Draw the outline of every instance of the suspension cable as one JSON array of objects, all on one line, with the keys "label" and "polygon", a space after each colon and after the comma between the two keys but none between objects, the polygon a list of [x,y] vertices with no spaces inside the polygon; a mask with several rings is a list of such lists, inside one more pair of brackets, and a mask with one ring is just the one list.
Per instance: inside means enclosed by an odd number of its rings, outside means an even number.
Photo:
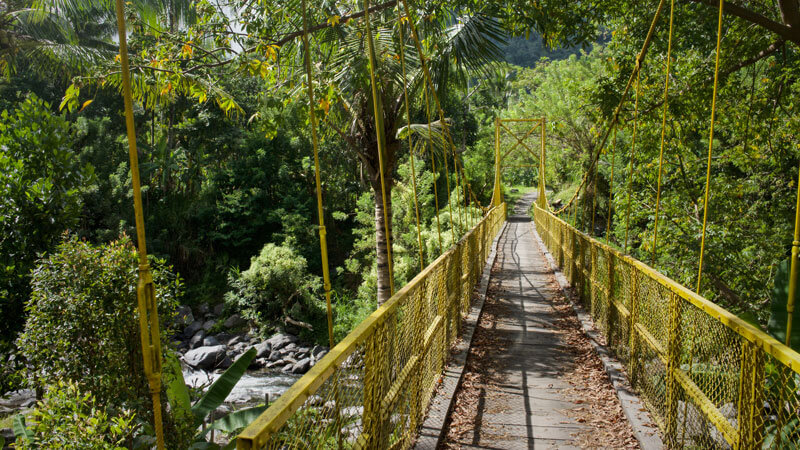
[{"label": "suspension cable", "polygon": [[322,197],[321,176],[321,171],[319,159],[318,121],[316,116],[313,83],[313,71],[311,61],[311,50],[308,38],[307,0],[302,0],[303,28],[302,42],[305,50],[303,55],[307,85],[307,92],[309,100],[309,113],[315,169],[315,175],[316,197],[319,226],[320,248],[322,263],[324,289],[326,301],[328,333],[330,349],[334,347],[334,343],[331,295],[331,287],[327,247],[326,230],[324,218],[324,210]]},{"label": "suspension cable", "polygon": [[420,270],[424,270],[425,264],[423,254],[423,250],[420,226],[420,216],[418,200],[414,152],[413,149],[411,134],[411,122],[410,111],[407,88],[407,77],[404,51],[403,18],[401,18],[399,28],[400,50],[400,56],[402,72],[404,100],[407,119],[407,133],[409,149],[409,155],[411,164],[412,180],[416,221],[416,229],[417,233],[420,264]]},{"label": "suspension cable", "polygon": [[381,189],[383,208],[384,224],[386,239],[388,263],[390,294],[394,296],[394,282],[392,252],[392,241],[389,222],[390,218],[387,203],[384,169],[385,133],[383,118],[383,108],[375,72],[376,70],[377,59],[370,24],[370,0],[364,0],[364,9],[366,13],[364,16],[366,36],[368,45],[369,69],[373,99],[373,107],[376,131]]},{"label": "suspension cable", "polygon": [[613,207],[614,179],[614,174],[615,156],[617,144],[617,127],[615,127],[613,134],[611,166],[611,170],[609,184],[608,211],[607,223],[606,230],[606,245],[610,244],[610,227],[612,216]]},{"label": "suspension cable", "polygon": [[719,7],[716,48],[714,80],[712,99],[709,138],[709,143],[707,164],[706,181],[704,200],[704,209],[701,240],[697,285],[696,293],[700,292],[705,244],[710,189],[711,179],[711,168],[716,105],[718,86],[719,67],[721,47],[722,19],[724,0],[720,0]]},{"label": "suspension cable", "polygon": [[587,181],[589,172],[599,157],[600,151],[605,145],[610,135],[612,126],[616,124],[623,105],[627,99],[629,91],[645,57],[650,46],[656,25],[664,6],[666,0],[660,0],[641,50],[637,56],[634,70],[631,74],[624,89],[619,103],[612,117],[612,119],[596,151],[591,159],[589,169],[584,174],[578,190],[564,206],[553,213],[557,215],[560,214],[568,208],[577,197],[578,193]]},{"label": "suspension cable", "polygon": [[137,297],[144,372],[148,382],[152,400],[154,426],[156,435],[157,449],[163,450],[165,445],[163,432],[161,402],[161,382],[162,360],[160,330],[154,284],[147,255],[145,226],[141,190],[132,97],[123,0],[116,0],[115,7],[118,30],[124,105],[132,182],[139,262],[138,271]]},{"label": "suspension cable", "polygon": [[657,243],[660,204],[663,170],[663,159],[665,143],[666,125],[666,120],[668,109],[669,78],[670,76],[671,56],[673,29],[674,7],[674,0],[671,0],[669,28],[668,35],[668,45],[666,59],[665,84],[664,91],[664,99],[662,115],[662,123],[660,147],[657,188],[657,193],[655,209],[652,257],[652,264],[655,265],[657,253]]},{"label": "suspension cable", "polygon": [[432,171],[435,176],[433,182],[435,207],[436,211],[436,219],[439,250],[439,254],[441,255],[443,251],[440,220],[440,212],[438,198],[438,187],[437,189],[438,173],[436,166],[433,145],[433,137],[430,116],[430,105],[427,86],[424,86],[423,90],[425,99],[427,120],[428,138],[427,146],[431,160]]},{"label": "suspension cable", "polygon": [[[420,62],[423,72],[426,84],[430,87],[430,92],[437,110],[447,142],[455,154],[455,146],[447,123],[444,116],[444,112],[439,98],[433,85],[429,70],[426,62],[426,58],[419,40],[418,34],[406,0],[401,0],[402,2],[405,14],[409,19],[409,24],[411,32],[417,51],[420,56]],[[446,156],[445,161],[446,164]]]},{"label": "suspension cable", "polygon": [[632,138],[629,165],[630,165],[628,177],[626,214],[624,251],[628,253],[628,243],[631,205],[631,197],[632,185],[635,161],[635,152],[639,113],[640,83],[641,67],[639,67],[637,71],[635,106],[634,112]]},{"label": "suspension cable", "polygon": [[593,186],[592,201],[591,229],[589,231],[589,235],[592,236],[594,235],[595,221],[596,208],[597,202],[597,183],[599,164],[594,164],[594,173],[592,185]]}]

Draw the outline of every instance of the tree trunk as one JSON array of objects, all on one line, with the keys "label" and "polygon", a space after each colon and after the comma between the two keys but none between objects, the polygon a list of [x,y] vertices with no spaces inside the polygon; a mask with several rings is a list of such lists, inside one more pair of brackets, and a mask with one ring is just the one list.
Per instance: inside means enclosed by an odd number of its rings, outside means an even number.
[{"label": "tree trunk", "polygon": [[376,247],[377,275],[377,303],[379,307],[391,297],[391,290],[389,266],[389,260],[387,250],[389,243],[393,241],[392,228],[391,177],[385,174],[386,214],[388,221],[388,228],[385,220],[380,178],[371,183],[373,188],[375,208],[375,225]]}]

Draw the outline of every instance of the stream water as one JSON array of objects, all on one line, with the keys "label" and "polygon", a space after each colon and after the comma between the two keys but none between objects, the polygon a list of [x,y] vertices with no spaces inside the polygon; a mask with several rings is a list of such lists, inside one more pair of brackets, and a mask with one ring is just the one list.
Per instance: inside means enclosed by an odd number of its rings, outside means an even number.
[{"label": "stream water", "polygon": [[[287,390],[302,375],[295,375],[267,369],[249,371],[240,379],[226,399],[225,404],[234,405],[238,408],[262,403],[266,400],[268,394],[271,402]],[[186,384],[192,387],[202,387],[206,389],[221,375],[217,373],[190,369],[184,372],[184,377]]]}]

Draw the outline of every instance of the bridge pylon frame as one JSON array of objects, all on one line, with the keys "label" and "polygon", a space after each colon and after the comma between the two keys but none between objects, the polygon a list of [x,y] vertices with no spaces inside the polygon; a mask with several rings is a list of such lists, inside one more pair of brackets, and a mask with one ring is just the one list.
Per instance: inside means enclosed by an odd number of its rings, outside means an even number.
[{"label": "bridge pylon frame", "polygon": [[[497,117],[495,121],[495,176],[494,189],[491,203],[493,207],[498,206],[503,203],[502,184],[502,173],[504,168],[521,167],[539,167],[539,180],[538,185],[540,206],[547,205],[545,191],[546,133],[546,118],[504,118]],[[538,163],[534,165],[504,165],[505,159],[521,147],[529,153]],[[509,149],[503,153],[500,147],[500,138],[503,131],[514,138],[517,142]],[[528,123],[532,124],[526,133],[521,137],[507,126],[506,123]],[[540,139],[540,145],[539,154],[524,142],[539,129]]]}]

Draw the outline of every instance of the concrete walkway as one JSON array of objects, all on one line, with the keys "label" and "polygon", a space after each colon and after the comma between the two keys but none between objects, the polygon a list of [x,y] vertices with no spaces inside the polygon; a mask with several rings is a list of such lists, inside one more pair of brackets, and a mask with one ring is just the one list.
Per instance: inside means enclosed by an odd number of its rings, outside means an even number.
[{"label": "concrete walkway", "polygon": [[570,386],[559,377],[575,364],[573,357],[566,349],[562,334],[555,325],[557,317],[551,302],[558,289],[549,266],[542,254],[527,212],[536,194],[528,194],[519,201],[513,215],[509,215],[507,227],[499,243],[498,256],[499,272],[494,272],[492,277],[499,285],[495,292],[495,336],[505,343],[504,348],[487,356],[493,372],[492,381],[481,393],[472,436],[459,440],[460,447],[503,449],[577,448],[573,442],[573,436],[587,428],[566,415],[564,411],[580,406],[569,401],[561,392]]}]

